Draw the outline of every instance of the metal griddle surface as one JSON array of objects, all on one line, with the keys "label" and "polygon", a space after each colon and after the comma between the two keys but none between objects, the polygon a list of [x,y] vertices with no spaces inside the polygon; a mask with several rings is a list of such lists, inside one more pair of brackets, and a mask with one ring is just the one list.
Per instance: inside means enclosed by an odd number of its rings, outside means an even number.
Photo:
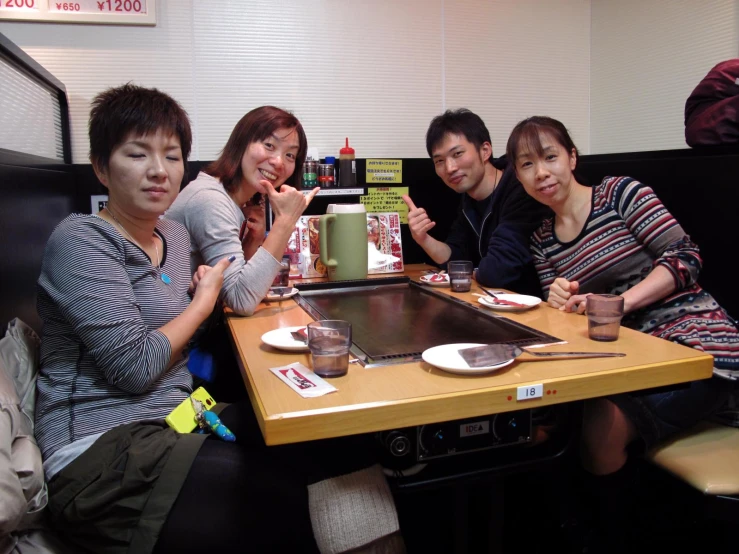
[{"label": "metal griddle surface", "polygon": [[438,345],[454,343],[502,343],[520,345],[546,344],[561,341],[536,330],[482,310],[461,301],[408,281],[402,284],[377,285],[369,281],[360,281],[354,286],[301,291],[297,298],[299,304],[316,319],[343,319],[351,322],[355,355],[367,365],[382,365],[418,360],[424,350]]}]

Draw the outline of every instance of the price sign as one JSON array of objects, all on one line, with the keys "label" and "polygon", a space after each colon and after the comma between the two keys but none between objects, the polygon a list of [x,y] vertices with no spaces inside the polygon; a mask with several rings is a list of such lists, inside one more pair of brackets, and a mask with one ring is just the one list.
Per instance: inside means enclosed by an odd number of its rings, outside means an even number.
[{"label": "price sign", "polygon": [[541,398],[543,395],[543,384],[537,384],[533,385],[522,386],[517,388],[517,401],[528,400],[537,398]]},{"label": "price sign", "polygon": [[0,5],[0,12],[11,11],[15,12],[24,11],[38,11],[38,0],[2,0],[2,3]]},{"label": "price sign", "polygon": [[155,25],[156,20],[155,0],[80,0],[68,2],[52,0],[0,0],[0,19],[61,22],[72,23],[96,23],[138,25]]}]

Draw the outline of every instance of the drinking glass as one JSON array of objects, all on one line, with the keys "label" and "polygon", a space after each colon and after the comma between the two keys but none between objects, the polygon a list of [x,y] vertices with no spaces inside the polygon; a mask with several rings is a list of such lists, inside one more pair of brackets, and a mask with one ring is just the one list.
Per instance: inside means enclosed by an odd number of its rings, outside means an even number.
[{"label": "drinking glass", "polygon": [[455,292],[468,292],[471,288],[473,265],[471,261],[452,261],[447,264],[447,269],[449,276],[451,290]]},{"label": "drinking glass", "polygon": [[614,341],[618,339],[620,324],[624,310],[624,299],[622,296],[606,294],[595,294],[587,296],[587,305],[586,309],[588,320],[588,331],[590,339],[598,341]]},{"label": "drinking glass", "polygon": [[352,328],[350,322],[342,320],[323,320],[307,324],[308,346],[311,352],[313,369],[314,373],[322,377],[336,377],[344,375],[348,372],[349,358],[349,353],[352,342]]},{"label": "drinking glass", "polygon": [[272,286],[278,286],[287,287],[289,284],[290,260],[289,256],[284,256],[281,262],[279,271],[272,284]]}]

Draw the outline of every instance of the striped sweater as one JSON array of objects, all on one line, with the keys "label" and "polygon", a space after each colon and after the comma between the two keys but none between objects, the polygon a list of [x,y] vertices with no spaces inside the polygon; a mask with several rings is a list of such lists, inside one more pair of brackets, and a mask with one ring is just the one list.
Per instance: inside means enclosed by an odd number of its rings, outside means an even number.
[{"label": "striped sweater", "polygon": [[161,219],[156,226],[164,245],[161,269],[172,281],[164,284],[159,272],[140,248],[122,237],[112,225],[97,216],[71,215],[57,226],[46,245],[38,287],[37,309],[43,321],[40,368],[37,386],[36,435],[44,460],[60,448],[88,436],[103,433],[118,425],[140,420],[163,418],[192,392],[192,380],[183,357],[168,368],[171,352],[169,340],[157,329],[179,315],[189,305],[189,238],[185,229],[176,222]]},{"label": "striped sweater", "polygon": [[717,373],[724,377],[739,378],[739,331],[729,316],[697,282],[702,263],[699,250],[649,187],[629,177],[608,177],[592,189],[591,212],[580,234],[570,242],[560,242],[554,231],[554,218],[546,219],[532,237],[531,246],[535,265],[546,299],[550,287],[557,276],[580,282],[580,293],[599,293],[620,294],[644,280],[655,266],[667,268],[674,278],[676,290],[665,298],[626,316],[622,322],[625,326],[713,354]]}]

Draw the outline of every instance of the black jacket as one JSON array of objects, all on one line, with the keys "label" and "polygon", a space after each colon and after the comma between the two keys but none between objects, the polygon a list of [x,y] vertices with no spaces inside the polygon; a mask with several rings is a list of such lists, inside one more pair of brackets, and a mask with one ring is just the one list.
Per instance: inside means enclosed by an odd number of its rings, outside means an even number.
[{"label": "black jacket", "polygon": [[452,249],[450,260],[470,260],[478,268],[477,279],[481,285],[508,289],[514,292],[542,297],[542,291],[533,264],[529,246],[530,237],[544,218],[551,215],[550,210],[530,197],[517,179],[512,168],[503,157],[493,161],[494,166],[503,171],[501,179],[491,196],[484,200],[488,205],[482,221],[473,206],[474,201],[467,194],[463,196],[456,219],[445,242]]}]

